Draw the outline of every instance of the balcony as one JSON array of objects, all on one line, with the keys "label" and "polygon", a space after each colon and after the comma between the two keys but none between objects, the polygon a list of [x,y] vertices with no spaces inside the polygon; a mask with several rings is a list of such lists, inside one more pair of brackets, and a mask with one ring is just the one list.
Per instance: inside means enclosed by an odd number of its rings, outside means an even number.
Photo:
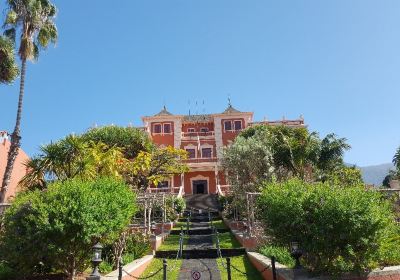
[{"label": "balcony", "polygon": [[213,138],[214,136],[214,131],[210,131],[206,132],[182,132],[182,138],[195,138],[197,139],[198,137],[203,138]]},{"label": "balcony", "polygon": [[185,163],[189,163],[187,164],[194,163],[204,163],[217,162],[218,160],[218,158],[214,157],[210,158],[192,158],[184,160],[182,161]]}]

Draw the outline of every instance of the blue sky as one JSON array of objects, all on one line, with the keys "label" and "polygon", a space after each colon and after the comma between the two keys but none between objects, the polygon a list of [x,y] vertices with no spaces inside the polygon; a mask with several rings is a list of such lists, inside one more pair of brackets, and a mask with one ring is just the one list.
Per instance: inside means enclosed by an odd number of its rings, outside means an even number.
[{"label": "blue sky", "polygon": [[[148,0],[136,1],[130,0],[108,1],[101,0],[69,1],[53,0],[59,10],[57,20],[59,39],[57,46],[42,53],[38,63],[28,65],[24,111],[22,124],[23,148],[31,155],[35,154],[39,145],[58,139],[72,132],[78,133],[95,124],[141,125],[141,116],[157,113],[165,103],[171,112],[181,114],[188,113],[188,100],[192,105],[192,112],[203,113],[203,99],[206,114],[224,111],[229,95],[234,106],[243,111],[254,111],[256,119],[296,118],[302,113],[310,129],[319,131],[322,136],[331,132],[347,138],[352,147],[345,157],[347,162],[367,165],[389,162],[400,143],[399,123],[400,83],[400,1],[336,0],[277,1],[255,0],[251,1],[223,0]],[[1,107],[0,129],[13,130],[18,90],[18,81],[12,86],[0,85]]]}]

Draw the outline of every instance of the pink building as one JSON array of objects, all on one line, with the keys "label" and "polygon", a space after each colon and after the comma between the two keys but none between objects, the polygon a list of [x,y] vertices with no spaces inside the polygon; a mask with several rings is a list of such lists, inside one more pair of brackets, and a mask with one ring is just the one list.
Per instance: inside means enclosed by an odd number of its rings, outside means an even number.
[{"label": "pink building", "polygon": [[[18,182],[22,179],[22,177],[26,175],[27,169],[24,164],[29,158],[25,152],[21,148],[15,162],[13,171],[12,173],[11,182],[6,194],[6,201],[10,200],[16,195]],[[8,135],[6,131],[0,131],[0,184],[3,178],[7,162],[8,153],[10,146],[10,142],[8,139]]]},{"label": "pink building", "polygon": [[170,146],[186,150],[190,158],[186,161],[191,170],[184,174],[174,176],[161,184],[156,188],[151,188],[150,191],[164,191],[179,192],[182,185],[185,194],[197,194],[216,193],[219,191],[225,191],[229,186],[224,174],[221,170],[219,161],[223,147],[229,145],[242,130],[249,126],[261,124],[272,125],[283,125],[297,127],[304,126],[304,121],[302,117],[296,120],[265,121],[257,122],[253,122],[253,112],[241,112],[230,105],[221,113],[198,115],[175,115],[167,111],[165,107],[158,113],[152,116],[147,116],[142,118],[145,130],[156,144],[163,147]]}]

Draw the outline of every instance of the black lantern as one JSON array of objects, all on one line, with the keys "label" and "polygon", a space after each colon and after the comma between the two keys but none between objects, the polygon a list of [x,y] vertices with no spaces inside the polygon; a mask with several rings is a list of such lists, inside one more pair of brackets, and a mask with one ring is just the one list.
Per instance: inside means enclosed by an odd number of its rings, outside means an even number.
[{"label": "black lantern", "polygon": [[295,260],[295,269],[301,269],[302,267],[300,263],[300,258],[303,254],[302,250],[300,249],[299,244],[298,242],[291,242],[290,245],[291,255]]},{"label": "black lantern", "polygon": [[93,259],[92,257],[93,271],[89,278],[94,280],[96,279],[100,279],[101,276],[99,272],[99,265],[102,261],[102,258],[101,258],[103,246],[99,243],[97,243],[92,247],[93,251]]}]

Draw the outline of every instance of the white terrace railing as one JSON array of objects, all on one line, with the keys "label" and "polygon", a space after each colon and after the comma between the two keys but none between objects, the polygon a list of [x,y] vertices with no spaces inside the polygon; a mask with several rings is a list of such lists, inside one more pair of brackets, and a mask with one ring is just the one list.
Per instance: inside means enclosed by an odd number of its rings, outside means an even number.
[{"label": "white terrace railing", "polygon": [[147,193],[155,194],[162,193],[175,194],[179,197],[180,196],[182,197],[184,193],[184,187],[182,186],[178,186],[180,187],[167,187],[163,188],[157,187],[148,187],[147,189]]},{"label": "white terrace railing", "polygon": [[217,194],[223,196],[225,196],[228,192],[229,194],[230,189],[230,185],[219,185],[218,183],[217,188]]},{"label": "white terrace railing", "polygon": [[191,138],[196,137],[194,138],[201,137],[209,137],[214,136],[214,131],[209,131],[205,132],[182,132],[182,134],[181,134],[183,138]]},{"label": "white terrace railing", "polygon": [[177,196],[178,198],[182,198],[184,194],[184,187],[182,184],[179,188],[179,191]]}]

